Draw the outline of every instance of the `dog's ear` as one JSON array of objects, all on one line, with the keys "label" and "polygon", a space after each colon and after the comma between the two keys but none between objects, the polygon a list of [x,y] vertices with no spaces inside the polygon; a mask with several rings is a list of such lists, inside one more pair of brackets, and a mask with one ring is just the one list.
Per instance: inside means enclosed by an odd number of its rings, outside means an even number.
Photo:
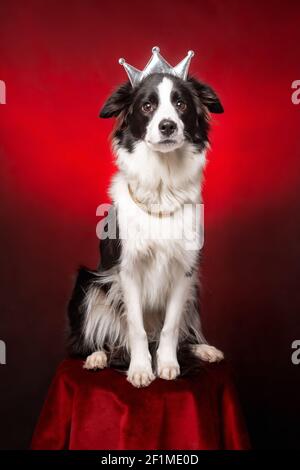
[{"label": "dog's ear", "polygon": [[132,86],[129,81],[120,86],[116,90],[107,100],[103,106],[100,112],[100,118],[109,118],[114,116],[118,116],[119,114],[130,106],[132,97]]},{"label": "dog's ear", "polygon": [[223,113],[224,109],[222,105],[220,100],[214,90],[208,85],[203,83],[192,77],[188,77],[188,81],[192,86],[196,94],[199,99],[207,108],[211,113]]}]

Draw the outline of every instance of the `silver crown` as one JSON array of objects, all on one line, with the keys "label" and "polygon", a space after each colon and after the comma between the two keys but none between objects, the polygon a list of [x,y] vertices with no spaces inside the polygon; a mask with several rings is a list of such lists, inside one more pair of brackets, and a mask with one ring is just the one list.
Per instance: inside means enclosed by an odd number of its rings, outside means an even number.
[{"label": "silver crown", "polygon": [[139,83],[147,76],[154,73],[167,73],[180,78],[186,80],[188,73],[189,66],[194,53],[192,50],[188,51],[187,56],[180,62],[174,67],[173,67],[161,56],[159,47],[152,47],[152,56],[145,68],[141,71],[127,63],[124,58],[120,58],[119,62],[124,68],[133,87]]}]

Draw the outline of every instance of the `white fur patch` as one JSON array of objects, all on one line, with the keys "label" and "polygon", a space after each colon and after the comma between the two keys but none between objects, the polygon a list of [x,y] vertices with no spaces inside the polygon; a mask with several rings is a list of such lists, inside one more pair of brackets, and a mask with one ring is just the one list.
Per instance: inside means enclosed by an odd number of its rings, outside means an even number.
[{"label": "white fur patch", "polygon": [[[171,95],[173,87],[173,83],[170,79],[165,77],[158,86],[159,104],[150,122],[147,127],[145,139],[152,149],[158,151],[165,153],[175,149],[181,146],[184,140],[184,125],[182,121],[179,117],[171,101]],[[172,136],[175,142],[172,144],[161,144],[162,137],[159,130],[159,123],[165,119],[172,120],[177,126],[177,131]]]},{"label": "white fur patch", "polygon": [[[86,295],[85,302],[85,316],[84,331],[85,343],[89,349],[101,349],[105,343],[112,344],[117,348],[118,346],[127,347],[127,337],[126,320],[120,310],[120,306],[123,296],[118,273],[114,271],[99,275],[98,281],[94,286],[90,288]],[[100,287],[105,283],[111,283],[111,288],[106,296]]]}]

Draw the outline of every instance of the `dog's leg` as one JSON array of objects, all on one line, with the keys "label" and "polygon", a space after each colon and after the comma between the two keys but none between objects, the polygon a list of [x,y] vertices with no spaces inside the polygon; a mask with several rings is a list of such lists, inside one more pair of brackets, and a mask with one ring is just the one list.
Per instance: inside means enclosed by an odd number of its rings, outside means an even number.
[{"label": "dog's leg", "polygon": [[159,377],[168,380],[174,379],[179,375],[180,370],[177,358],[177,350],[179,331],[179,327],[182,315],[187,298],[187,293],[188,293],[191,280],[182,272],[170,295],[167,306],[164,324],[161,332],[159,346],[157,352],[157,372]]},{"label": "dog's leg", "polygon": [[86,349],[93,351],[85,360],[83,367],[88,370],[93,370],[104,369],[107,365],[107,355],[103,349],[103,347],[108,330],[108,319],[111,315],[110,311],[105,304],[105,295],[101,288],[93,286],[95,287],[89,287],[85,293],[85,309],[84,311],[85,315],[80,333]]},{"label": "dog's leg", "polygon": [[152,371],[151,357],[148,346],[148,341],[146,332],[144,328],[139,280],[123,271],[121,277],[127,316],[130,355],[131,355],[129,368],[127,373],[129,382],[136,387],[143,387],[149,385],[155,377]]}]

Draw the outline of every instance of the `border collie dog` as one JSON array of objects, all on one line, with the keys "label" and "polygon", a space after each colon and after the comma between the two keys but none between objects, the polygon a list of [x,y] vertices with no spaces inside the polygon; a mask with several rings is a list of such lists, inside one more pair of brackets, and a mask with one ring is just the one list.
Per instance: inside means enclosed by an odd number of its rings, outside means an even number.
[{"label": "border collie dog", "polygon": [[[100,113],[101,118],[118,117],[112,138],[112,146],[119,170],[113,178],[110,189],[117,236],[102,239],[100,243],[100,263],[97,270],[80,269],[69,306],[70,334],[70,353],[85,358],[84,367],[92,370],[101,369],[109,365],[116,367],[126,364],[128,382],[137,387],[148,386],[156,376],[168,380],[175,379],[184,368],[180,353],[186,351],[190,360],[213,362],[223,360],[223,353],[207,343],[202,334],[198,308],[199,256],[201,244],[193,208],[201,203],[201,185],[209,141],[210,113],[223,113],[223,108],[218,97],[211,87],[189,76],[184,80],[167,73],[153,73],[144,78],[136,87],[132,87],[129,81],[119,87],[107,100]],[[171,221],[176,229],[183,229],[179,237],[165,236]],[[195,235],[192,249],[186,245],[190,235]]]}]

